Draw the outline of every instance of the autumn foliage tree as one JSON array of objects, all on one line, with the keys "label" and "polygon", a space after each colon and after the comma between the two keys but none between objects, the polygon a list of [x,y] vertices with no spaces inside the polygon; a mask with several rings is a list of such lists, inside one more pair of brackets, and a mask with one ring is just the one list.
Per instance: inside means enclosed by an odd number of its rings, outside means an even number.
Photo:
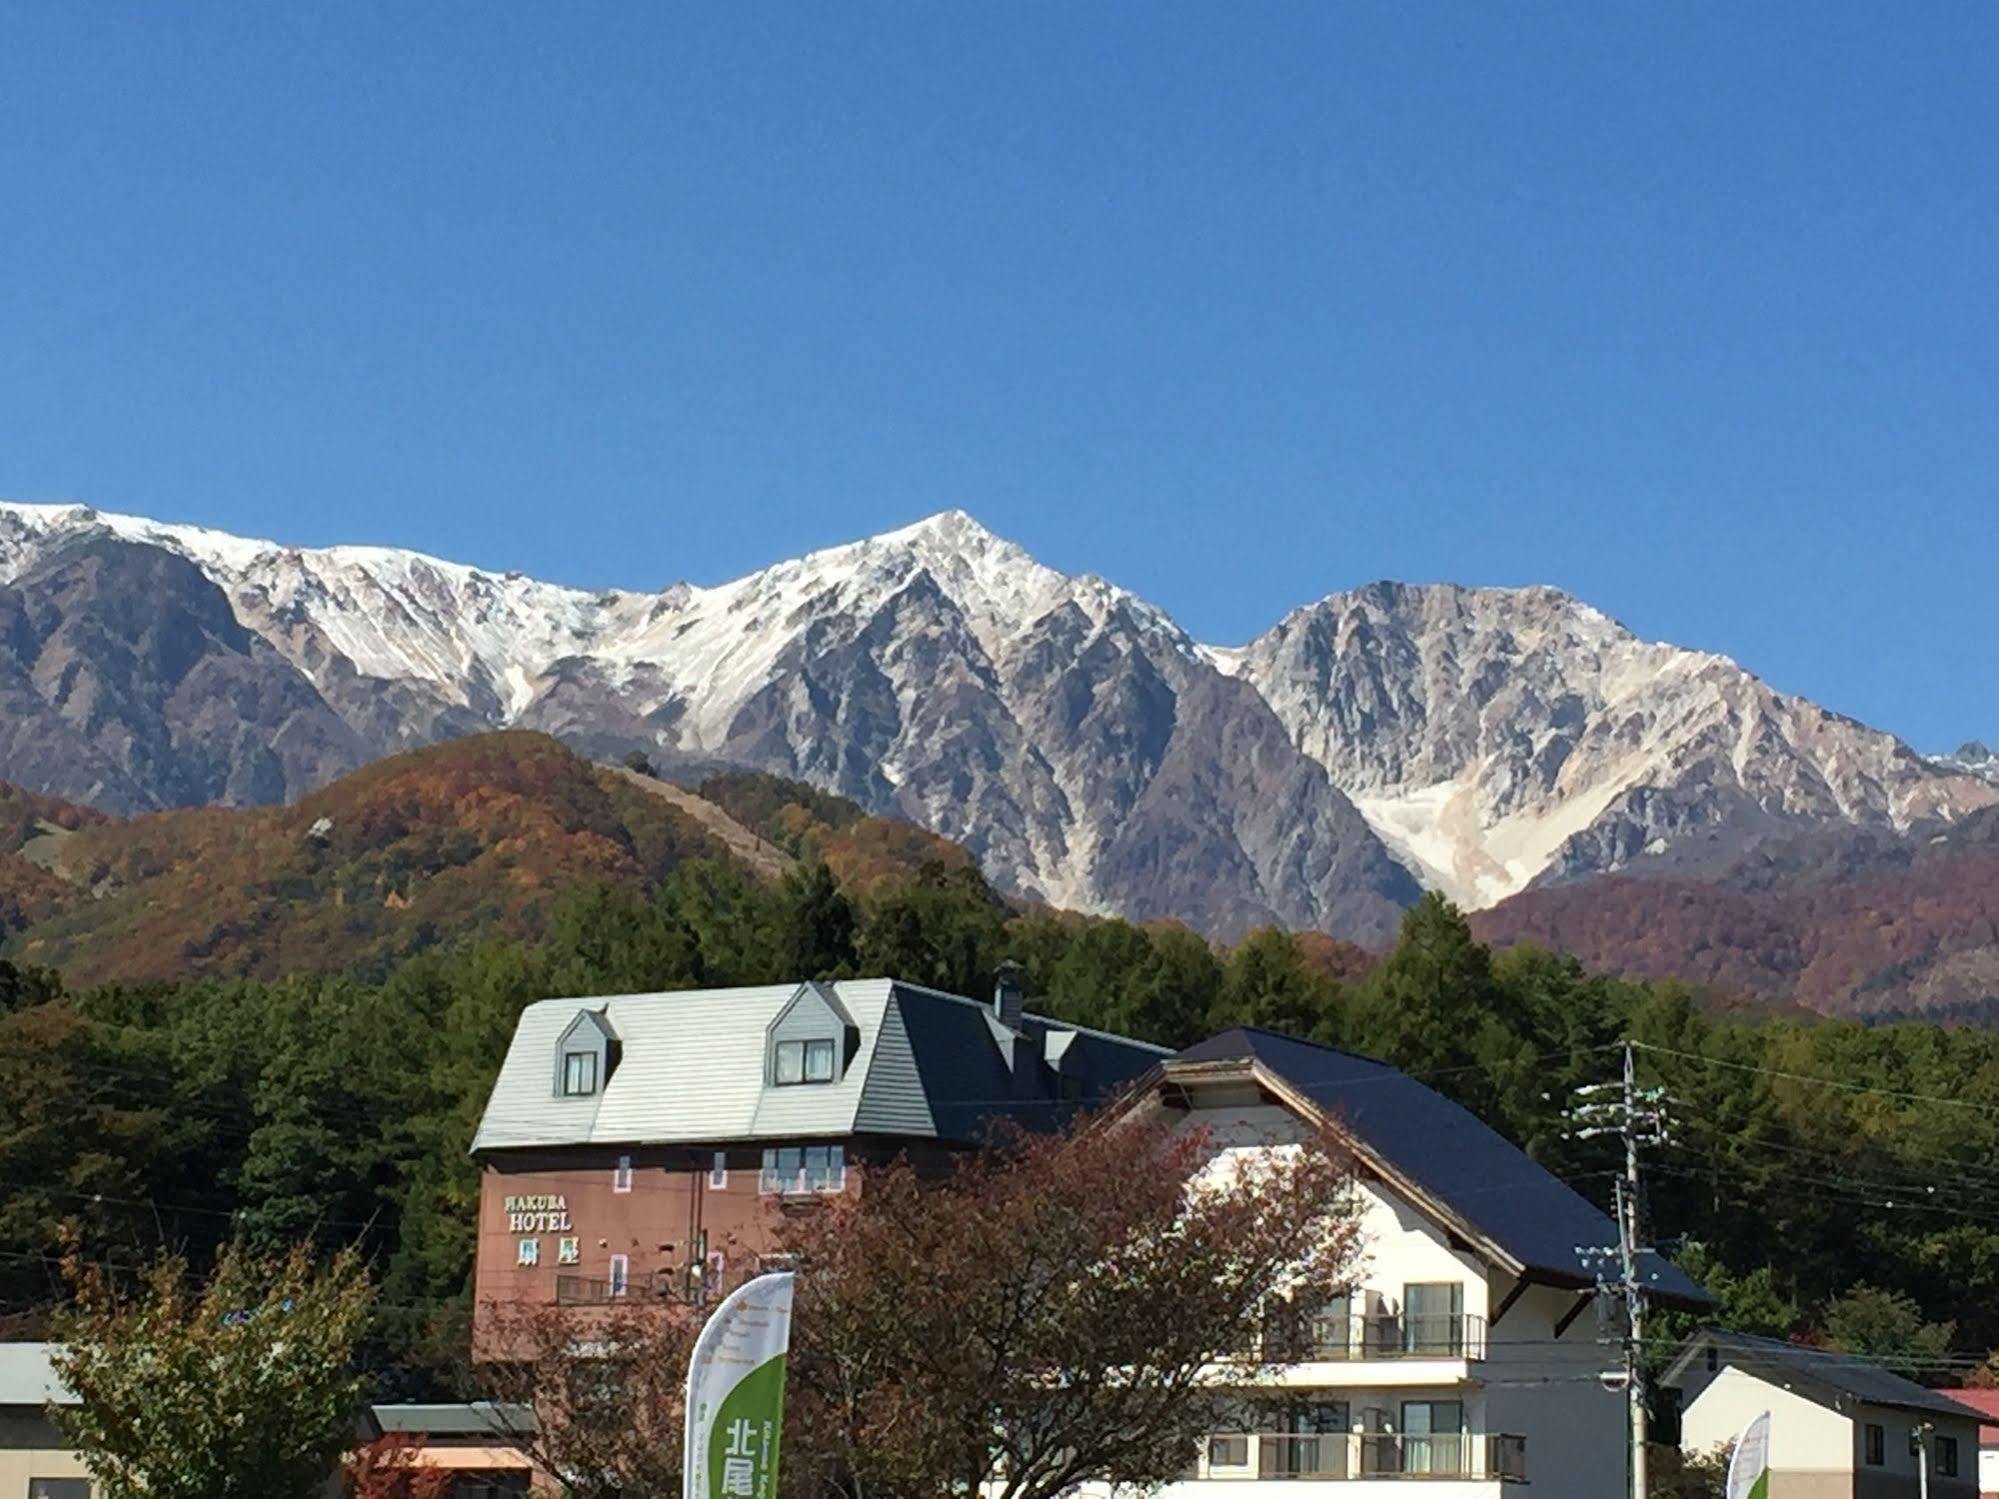
[{"label": "autumn foliage tree", "polygon": [[343,1461],[342,1486],[346,1499],[450,1499],[457,1477],[449,1468],[423,1466],[421,1457],[425,1444],[422,1438],[403,1433],[390,1431],[350,1452]]},{"label": "autumn foliage tree", "polygon": [[534,1305],[495,1309],[493,1337],[505,1357],[480,1367],[480,1380],[496,1402],[532,1411],[532,1429],[514,1439],[570,1499],[654,1499],[681,1489],[685,1381],[700,1318],[696,1309],[672,1304],[628,1304],[579,1314],[574,1308]]},{"label": "autumn foliage tree", "polygon": [[55,1408],[53,1416],[69,1441],[83,1453],[105,1499],[305,1499],[321,1491],[351,1433],[363,1386],[352,1365],[352,1350],[367,1326],[373,1292],[364,1268],[351,1250],[321,1263],[304,1247],[270,1260],[233,1248],[224,1252],[206,1283],[195,1282],[183,1260],[165,1259],[134,1289],[121,1290],[101,1269],[71,1256],[66,1265],[76,1300],[55,1319],[56,1367],[80,1403]]},{"label": "autumn foliage tree", "polygon": [[1128,1123],[1086,1122],[1053,1134],[1014,1136],[995,1150],[967,1153],[940,1179],[903,1164],[869,1174],[862,1189],[790,1218],[781,1234],[798,1272],[786,1460],[788,1490],[919,1497],[983,1492],[995,1499],[1048,1499],[1088,1482],[1151,1486],[1181,1473],[1226,1391],[1215,1373],[1252,1349],[1268,1295],[1288,1287],[1330,1291],[1350,1277],[1359,1248],[1348,1157],[1330,1138],[1280,1148],[1223,1150],[1207,1135]]}]

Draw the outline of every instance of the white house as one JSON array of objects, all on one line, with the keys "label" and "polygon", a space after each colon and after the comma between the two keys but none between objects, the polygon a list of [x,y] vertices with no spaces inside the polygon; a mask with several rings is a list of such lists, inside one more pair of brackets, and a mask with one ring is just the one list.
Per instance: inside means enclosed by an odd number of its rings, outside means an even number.
[{"label": "white house", "polygon": [[49,1405],[73,1405],[77,1402],[55,1371],[52,1358],[54,1345],[38,1342],[0,1342],[0,1499],[92,1499],[93,1488],[85,1465],[55,1429],[47,1414]]},{"label": "white house", "polygon": [[1928,1460],[1928,1493],[1936,1499],[1970,1499],[1978,1493],[1979,1413],[1899,1375],[1845,1354],[1737,1333],[1706,1330],[1689,1340],[1661,1380],[1682,1396],[1682,1449],[1697,1454],[1730,1444],[1759,1413],[1771,1413],[1769,1499],[1912,1499],[1921,1491],[1920,1461]]},{"label": "white house", "polygon": [[[1493,1499],[1527,1483],[1536,1499],[1599,1499],[1621,1491],[1626,1461],[1624,1397],[1601,1378],[1618,1356],[1600,1341],[1594,1278],[1578,1251],[1616,1243],[1609,1217],[1465,1110],[1407,1075],[1376,1061],[1260,1030],[1240,1029],[1212,1038],[1166,1061],[1134,1107],[1142,1117],[1213,1131],[1219,1151],[1279,1149],[1329,1123],[1349,1138],[1359,1164],[1365,1250],[1357,1281],[1302,1316],[1274,1310],[1261,1349],[1246,1361],[1238,1418],[1209,1436],[1188,1477],[1168,1487],[1171,1499],[1239,1499],[1243,1481],[1274,1483],[1298,1499],[1377,1492],[1388,1481],[1421,1480],[1432,1499]],[[1705,1309],[1706,1296],[1668,1263],[1653,1260],[1645,1270],[1659,1304]]]}]

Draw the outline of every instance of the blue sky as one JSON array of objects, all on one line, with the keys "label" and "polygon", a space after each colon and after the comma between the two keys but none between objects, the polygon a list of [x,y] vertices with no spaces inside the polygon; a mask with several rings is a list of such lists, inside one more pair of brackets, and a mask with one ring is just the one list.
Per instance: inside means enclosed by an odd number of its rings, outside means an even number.
[{"label": "blue sky", "polygon": [[1936,748],[1999,734],[1999,164],[1999,9],[1982,0],[1895,6],[1827,4],[918,4],[146,6],[0,3],[0,495],[89,503],[310,543],[375,540],[589,585],[707,581],[957,505],[1061,568],[1100,571],[1160,602],[1206,639],[1239,642],[1297,603],[1377,577],[1560,584],[1651,635],[1731,653],[1773,681]]}]

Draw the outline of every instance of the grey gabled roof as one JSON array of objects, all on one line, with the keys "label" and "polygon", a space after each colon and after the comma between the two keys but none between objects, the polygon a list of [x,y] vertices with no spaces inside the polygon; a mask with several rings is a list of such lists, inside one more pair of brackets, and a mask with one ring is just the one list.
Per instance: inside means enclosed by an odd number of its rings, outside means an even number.
[{"label": "grey gabled roof", "polygon": [[[523,1012],[473,1143],[474,1152],[590,1144],[671,1144],[872,1134],[969,1141],[996,1114],[1049,1123],[1061,1112],[1043,1055],[1046,1037],[1074,1029],[1035,1016],[1024,1017],[1018,1033],[999,1026],[983,1003],[887,979],[865,979],[814,986],[857,1032],[857,1045],[841,1076],[832,1083],[778,1087],[766,1082],[765,1051],[770,1026],[802,993],[801,983],[538,1001]],[[621,1044],[620,1063],[597,1095],[558,1097],[551,1087],[553,1049],[580,1013],[599,1013]],[[1058,1050],[1061,1068],[1096,1094],[1142,1073],[1166,1055],[1166,1049],[1082,1029]],[[1018,1043],[1028,1070],[1016,1071],[1006,1055]]]},{"label": "grey gabled roof", "polygon": [[[1253,1061],[1267,1067],[1365,1149],[1483,1235],[1535,1277],[1584,1289],[1594,1283],[1595,1267],[1582,1261],[1578,1249],[1616,1244],[1618,1230],[1607,1215],[1462,1106],[1387,1063],[1269,1031],[1244,1027],[1214,1036],[1176,1055],[1174,1063]],[[1711,1301],[1698,1285],[1661,1256],[1647,1256],[1642,1272],[1654,1295],[1671,1302],[1703,1308]]]},{"label": "grey gabled roof", "polygon": [[1677,1385],[1690,1362],[1708,1346],[1716,1347],[1721,1364],[1732,1365],[1784,1387],[1799,1386],[1825,1393],[1845,1396],[1872,1405],[1980,1421],[1986,1419],[1980,1412],[1885,1368],[1839,1350],[1811,1347],[1770,1338],[1717,1329],[1705,1329],[1694,1335],[1669,1367],[1662,1383]]}]

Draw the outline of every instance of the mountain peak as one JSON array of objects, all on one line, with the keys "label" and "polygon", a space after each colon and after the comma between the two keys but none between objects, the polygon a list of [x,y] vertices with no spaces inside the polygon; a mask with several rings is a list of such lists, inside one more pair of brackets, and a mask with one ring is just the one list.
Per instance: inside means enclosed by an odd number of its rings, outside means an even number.
[{"label": "mountain peak", "polygon": [[877,544],[917,547],[939,547],[979,552],[992,547],[1013,545],[987,528],[968,512],[959,508],[949,508],[932,514],[910,524],[875,536],[871,540]]}]

